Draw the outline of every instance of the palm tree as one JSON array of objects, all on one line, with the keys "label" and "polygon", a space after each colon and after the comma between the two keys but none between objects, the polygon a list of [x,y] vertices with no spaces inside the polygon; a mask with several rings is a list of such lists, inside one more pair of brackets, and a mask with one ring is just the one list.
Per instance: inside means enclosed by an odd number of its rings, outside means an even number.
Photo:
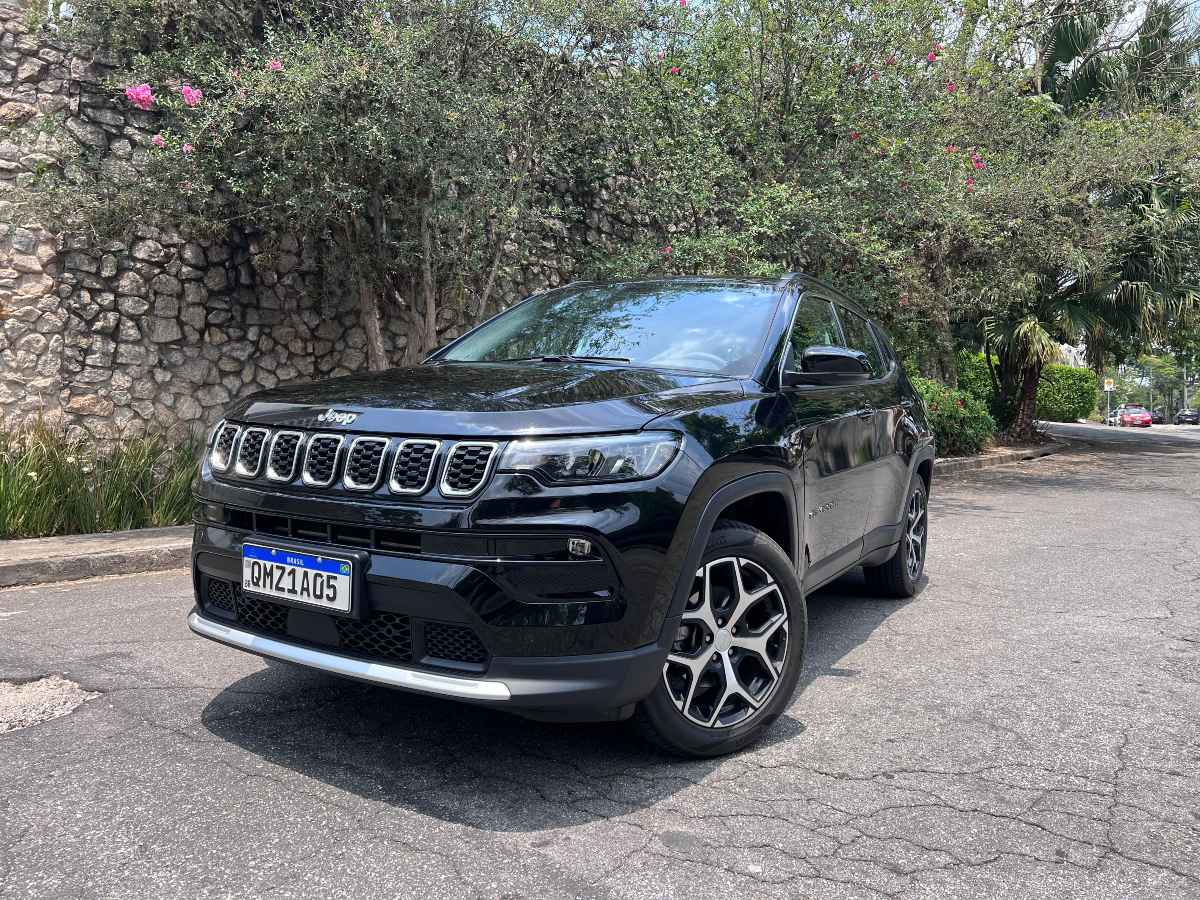
[{"label": "palm tree", "polygon": [[[1143,348],[1162,337],[1164,327],[1200,304],[1195,258],[1200,242],[1200,195],[1177,173],[1159,169],[1143,182],[1096,189],[1097,202],[1103,207],[1124,212],[1130,227],[1114,263],[1100,270],[1067,272],[1041,278],[1043,290],[1036,299],[983,320],[987,357],[1000,405],[1001,423],[1010,438],[1024,441],[1034,435],[1037,384],[1059,341],[1086,341],[1089,364],[1099,373],[1110,356]],[[1098,107],[1106,115],[1119,116],[1125,110],[1156,106],[1169,113],[1195,102],[1200,67],[1198,29],[1188,24],[1187,4],[1178,0],[1152,0],[1136,29],[1120,37],[1118,7],[1089,3],[1060,3],[1037,56],[1037,85],[1067,116]]]}]

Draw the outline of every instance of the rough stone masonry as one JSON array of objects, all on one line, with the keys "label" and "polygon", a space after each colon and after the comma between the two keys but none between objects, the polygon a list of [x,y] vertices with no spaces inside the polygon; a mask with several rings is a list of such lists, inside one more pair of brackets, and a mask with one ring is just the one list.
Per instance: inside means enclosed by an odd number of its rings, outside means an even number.
[{"label": "rough stone masonry", "polygon": [[[54,41],[53,29],[29,30],[24,0],[0,0],[0,311],[0,424],[8,428],[42,417],[103,445],[130,434],[161,428],[176,433],[211,425],[231,398],[279,383],[345,374],[364,367],[366,338],[351,298],[331,298],[321,289],[313,254],[288,237],[273,241],[269,253],[254,239],[232,234],[228,242],[194,241],[172,229],[138,227],[129,242],[95,246],[75,236],[54,236],[33,222],[18,221],[4,194],[30,182],[41,168],[59,165],[83,147],[98,153],[104,168],[115,176],[131,175],[148,152],[155,124],[153,115],[127,106],[102,80],[116,60],[101,52],[82,59]],[[534,289],[568,282],[577,263],[566,249],[569,229],[559,221],[518,237],[518,259],[498,286],[493,308],[500,308]],[[602,242],[625,224],[609,222],[594,209],[577,239]],[[398,316],[385,322],[385,343],[396,360],[406,345],[407,321]],[[465,324],[455,308],[443,308],[438,315],[439,335],[449,339]]]}]

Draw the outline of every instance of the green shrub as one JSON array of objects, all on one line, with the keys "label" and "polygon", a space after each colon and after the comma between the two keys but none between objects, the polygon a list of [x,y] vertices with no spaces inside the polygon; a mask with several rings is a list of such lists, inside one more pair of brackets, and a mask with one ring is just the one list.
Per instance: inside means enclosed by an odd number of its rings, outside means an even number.
[{"label": "green shrub", "polygon": [[967,456],[979,453],[994,437],[996,430],[995,422],[985,405],[978,399],[965,391],[952,389],[938,382],[922,378],[917,378],[912,381],[924,400],[930,424],[935,436],[938,455],[945,457]]},{"label": "green shrub", "polygon": [[26,538],[111,531],[186,523],[191,515],[191,489],[199,449],[197,440],[173,441],[161,434],[124,440],[111,454],[98,453],[86,440],[69,438],[61,431],[40,424],[18,432],[0,432],[0,538]]},{"label": "green shrub", "polygon": [[994,397],[992,381],[986,362],[982,353],[970,353],[963,351],[958,354],[957,364],[958,368],[958,388],[972,396],[990,408]]},{"label": "green shrub", "polygon": [[[1042,420],[1072,422],[1081,418],[1087,418],[1095,409],[1100,382],[1091,370],[1053,364],[1045,367],[1037,398],[1037,417]],[[963,351],[958,356],[959,388],[985,404],[994,419],[1000,419],[997,399],[994,393],[990,373],[982,353],[970,353]]]},{"label": "green shrub", "polygon": [[1071,422],[1087,417],[1095,411],[1099,380],[1093,371],[1061,365],[1049,365],[1044,370],[1037,397],[1037,417],[1042,420],[1060,422]]}]

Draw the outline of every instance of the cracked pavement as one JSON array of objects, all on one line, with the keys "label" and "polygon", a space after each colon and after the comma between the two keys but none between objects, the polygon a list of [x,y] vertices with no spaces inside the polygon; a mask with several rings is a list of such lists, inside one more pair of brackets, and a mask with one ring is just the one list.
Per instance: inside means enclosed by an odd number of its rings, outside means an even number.
[{"label": "cracked pavement", "polygon": [[702,762],[669,759],[643,746],[626,727],[537,725],[497,712],[387,691],[264,662],[191,636],[183,622],[191,594],[187,573],[160,573],[0,591],[0,680],[63,673],[99,695],[66,717],[0,737],[0,897],[356,896],[517,897],[1200,897],[1200,438],[1085,432],[1099,447],[934,483],[928,580],[919,598],[901,603],[871,598],[854,576],[810,598],[811,636],[803,689],[763,743],[738,756]]}]

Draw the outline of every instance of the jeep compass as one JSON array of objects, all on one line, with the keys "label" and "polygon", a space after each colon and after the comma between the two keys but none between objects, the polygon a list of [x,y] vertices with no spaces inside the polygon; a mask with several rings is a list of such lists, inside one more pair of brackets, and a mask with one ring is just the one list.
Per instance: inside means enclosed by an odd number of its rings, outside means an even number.
[{"label": "jeep compass", "polygon": [[486,705],[553,722],[634,718],[650,739],[674,752],[707,757],[740,749],[756,739],[791,702],[803,665],[807,632],[805,594],[860,565],[874,595],[911,596],[923,576],[934,447],[923,407],[882,330],[841,293],[801,274],[776,279],[685,278],[571,285],[533,296],[451,342],[418,366],[273,389],[234,402],[212,432],[201,463],[193,555],[195,606],[188,619],[192,631],[231,647],[375,684]]}]

